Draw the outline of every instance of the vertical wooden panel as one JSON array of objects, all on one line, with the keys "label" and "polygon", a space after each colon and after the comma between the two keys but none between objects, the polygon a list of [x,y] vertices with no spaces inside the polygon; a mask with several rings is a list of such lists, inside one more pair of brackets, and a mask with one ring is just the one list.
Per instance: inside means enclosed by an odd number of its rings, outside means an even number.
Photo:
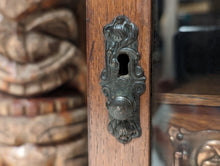
[{"label": "vertical wooden panel", "polygon": [[[151,30],[151,0],[87,0],[87,49],[88,71],[88,111],[89,121],[88,119],[89,127],[89,166],[149,166],[149,143],[149,131],[150,127],[149,123],[150,101],[150,52]],[[139,44],[139,52],[141,55],[141,65],[144,70],[147,79],[146,82],[147,87],[145,92],[141,97],[140,115],[141,119],[142,135],[140,138],[133,139],[130,143],[124,145],[120,143],[111,135],[107,132],[108,116],[108,112],[105,105],[106,99],[102,92],[100,85],[100,75],[105,66],[104,59],[105,56],[104,45],[103,26],[112,21],[117,15],[125,15],[129,17],[130,21],[136,24],[139,30],[139,36],[138,40]]]}]

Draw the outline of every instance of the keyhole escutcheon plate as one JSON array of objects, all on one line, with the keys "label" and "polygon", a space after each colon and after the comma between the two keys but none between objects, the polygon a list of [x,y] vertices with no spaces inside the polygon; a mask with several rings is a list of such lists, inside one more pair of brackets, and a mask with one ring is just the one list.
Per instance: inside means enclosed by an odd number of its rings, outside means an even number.
[{"label": "keyhole escutcheon plate", "polygon": [[105,38],[105,62],[106,66],[101,75],[101,84],[103,92],[107,98],[106,106],[109,113],[109,118],[108,131],[117,138],[118,141],[124,144],[130,142],[134,138],[141,136],[140,117],[140,95],[144,94],[145,88],[145,79],[144,72],[137,62],[140,60],[140,56],[138,52],[138,29],[135,24],[131,23],[126,16],[117,16],[111,23],[104,26],[103,31]]}]

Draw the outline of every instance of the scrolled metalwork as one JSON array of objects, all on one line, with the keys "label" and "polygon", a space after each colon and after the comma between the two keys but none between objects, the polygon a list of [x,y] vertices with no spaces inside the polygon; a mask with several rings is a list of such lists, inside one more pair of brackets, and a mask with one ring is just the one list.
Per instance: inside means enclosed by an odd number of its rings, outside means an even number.
[{"label": "scrolled metalwork", "polygon": [[139,115],[140,95],[144,94],[145,88],[145,81],[146,79],[144,75],[143,69],[138,65],[138,61],[140,60],[140,56],[138,52],[138,44],[137,40],[138,36],[138,28],[132,23],[129,20],[126,16],[117,16],[111,23],[106,25],[103,29],[103,31],[105,38],[105,60],[106,66],[101,75],[101,85],[104,93],[107,98],[106,106],[108,110],[109,114],[109,123],[108,128],[109,132],[117,138],[119,142],[126,144],[134,138],[141,136],[140,119]]},{"label": "scrolled metalwork", "polygon": [[217,131],[211,130],[194,132],[188,131],[182,128],[178,128],[173,126],[169,128],[169,133],[170,139],[174,148],[174,159],[173,166],[182,166],[183,161],[186,165],[192,166],[219,166],[220,164],[220,131]]}]

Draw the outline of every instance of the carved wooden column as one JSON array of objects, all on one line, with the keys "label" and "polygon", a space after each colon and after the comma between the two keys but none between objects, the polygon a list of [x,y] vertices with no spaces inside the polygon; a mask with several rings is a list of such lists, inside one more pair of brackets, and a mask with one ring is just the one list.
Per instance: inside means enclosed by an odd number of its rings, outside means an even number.
[{"label": "carved wooden column", "polygon": [[0,3],[0,166],[82,166],[87,165],[87,141],[86,130],[87,126],[86,119],[85,95],[86,89],[86,68],[85,57],[78,47],[85,48],[82,43],[85,38],[83,37],[84,29],[82,22],[84,15],[85,1],[53,0],[1,0]]}]

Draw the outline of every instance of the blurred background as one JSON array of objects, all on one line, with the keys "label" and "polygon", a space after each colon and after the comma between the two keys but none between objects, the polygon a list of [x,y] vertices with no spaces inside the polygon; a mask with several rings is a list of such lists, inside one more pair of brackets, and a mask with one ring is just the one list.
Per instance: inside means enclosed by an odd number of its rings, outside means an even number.
[{"label": "blurred background", "polygon": [[85,24],[86,20],[86,4],[85,0],[0,0],[0,166],[84,166],[88,165],[87,152],[87,128],[86,89],[86,28]]},{"label": "blurred background", "polygon": [[[153,3],[153,30],[152,53],[152,122],[152,136],[153,140],[152,151],[152,166],[185,166],[194,165],[203,166],[220,165],[219,158],[219,147],[214,150],[213,155],[207,156],[212,152],[203,152],[203,159],[199,158],[199,149],[195,143],[190,143],[182,138],[184,134],[181,129],[191,132],[198,132],[206,130],[220,130],[216,126],[219,122],[214,117],[219,117],[220,83],[220,57],[219,55],[220,49],[219,45],[220,41],[220,0],[155,0]],[[203,136],[194,136],[189,134],[191,137],[184,137],[192,142],[196,140],[203,145],[205,140],[200,139]],[[173,133],[180,133],[180,138]]]}]

